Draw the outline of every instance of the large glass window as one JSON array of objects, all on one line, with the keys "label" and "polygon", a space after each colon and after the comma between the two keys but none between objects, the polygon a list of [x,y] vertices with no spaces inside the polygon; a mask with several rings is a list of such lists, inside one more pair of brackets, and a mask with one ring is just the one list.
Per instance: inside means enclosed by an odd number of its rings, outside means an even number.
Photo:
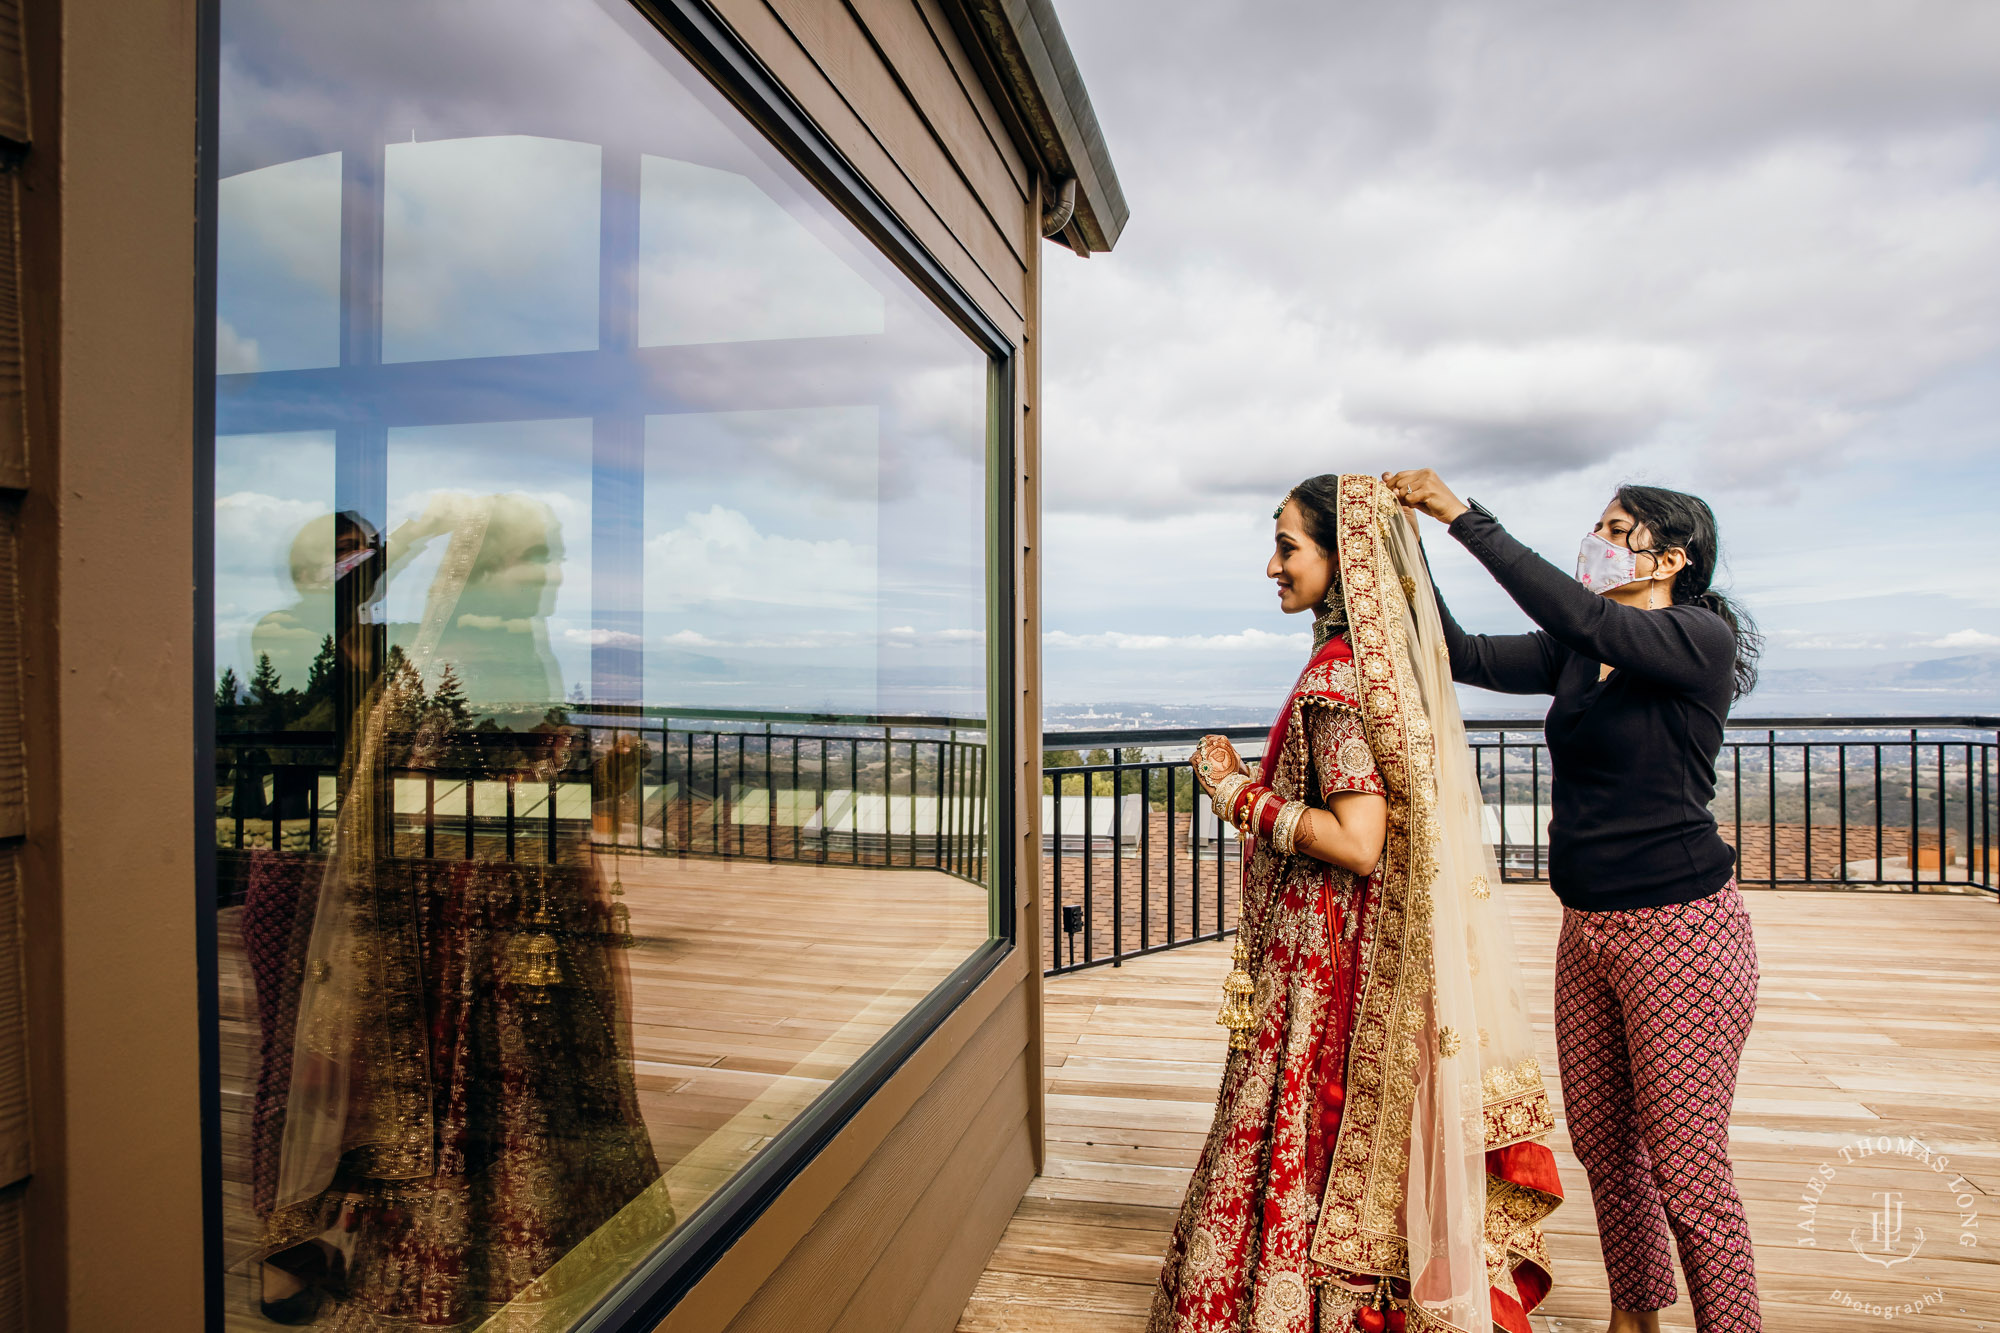
[{"label": "large glass window", "polygon": [[625,1],[224,0],[219,23],[215,298],[215,791],[226,1302],[230,1326],[567,1328],[751,1168],[994,936],[988,705],[1002,681],[989,660],[990,428],[995,362]]}]

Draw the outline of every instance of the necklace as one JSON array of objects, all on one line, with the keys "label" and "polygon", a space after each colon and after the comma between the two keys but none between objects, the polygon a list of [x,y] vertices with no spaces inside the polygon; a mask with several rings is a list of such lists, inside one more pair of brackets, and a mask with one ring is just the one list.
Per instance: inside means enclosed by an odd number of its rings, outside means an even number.
[{"label": "necklace", "polygon": [[1324,610],[1315,618],[1313,626],[1313,644],[1315,653],[1324,646],[1329,639],[1346,628],[1346,618],[1343,604],[1337,601],[1334,605]]}]

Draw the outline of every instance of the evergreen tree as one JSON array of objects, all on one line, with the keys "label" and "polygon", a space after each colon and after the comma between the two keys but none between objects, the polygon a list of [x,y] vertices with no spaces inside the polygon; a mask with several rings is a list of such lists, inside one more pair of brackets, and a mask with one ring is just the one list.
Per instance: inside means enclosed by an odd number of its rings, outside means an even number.
[{"label": "evergreen tree", "polygon": [[422,722],[427,705],[426,692],[421,675],[410,661],[400,645],[391,645],[385,665],[385,683],[389,700],[389,723],[392,731],[413,733]]},{"label": "evergreen tree", "polygon": [[276,670],[268,653],[260,653],[249,684],[249,702],[255,706],[268,707],[281,701],[283,696],[282,679]]},{"label": "evergreen tree", "polygon": [[226,666],[219,679],[215,695],[215,705],[219,708],[233,708],[240,702],[241,684],[239,679],[231,666]]},{"label": "evergreen tree", "polygon": [[333,635],[329,634],[324,637],[315,657],[310,665],[304,694],[309,702],[316,702],[323,698],[331,699],[334,690],[336,657]]},{"label": "evergreen tree", "polygon": [[471,716],[462,683],[453,664],[447,661],[443,666],[429,702],[430,711],[439,717],[447,728],[454,731],[467,729]]}]

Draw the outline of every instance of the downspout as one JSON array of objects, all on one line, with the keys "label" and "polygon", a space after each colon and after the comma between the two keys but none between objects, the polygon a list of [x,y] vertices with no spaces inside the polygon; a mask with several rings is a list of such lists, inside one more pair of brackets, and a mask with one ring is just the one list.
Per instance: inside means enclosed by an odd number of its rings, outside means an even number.
[{"label": "downspout", "polygon": [[[1074,176],[1063,179],[1055,197],[1041,217],[1041,235],[1045,238],[1055,238],[1068,227],[1074,216],[1077,185]],[[1071,244],[1079,255],[1088,255],[1088,251],[1079,238]]]}]

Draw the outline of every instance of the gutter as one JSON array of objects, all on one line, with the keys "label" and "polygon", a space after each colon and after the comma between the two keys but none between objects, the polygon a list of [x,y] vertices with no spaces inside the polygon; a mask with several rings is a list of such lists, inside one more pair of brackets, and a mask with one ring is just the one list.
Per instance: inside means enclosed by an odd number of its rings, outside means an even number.
[{"label": "gutter", "polygon": [[[1112,249],[1121,233],[1129,211],[1091,102],[1050,0],[945,0],[944,5],[966,46],[984,58],[988,80],[1015,118],[1022,143],[1037,159],[1050,188],[1051,204],[1043,232],[1083,255]],[[1056,217],[1073,195],[1068,217]]]}]

